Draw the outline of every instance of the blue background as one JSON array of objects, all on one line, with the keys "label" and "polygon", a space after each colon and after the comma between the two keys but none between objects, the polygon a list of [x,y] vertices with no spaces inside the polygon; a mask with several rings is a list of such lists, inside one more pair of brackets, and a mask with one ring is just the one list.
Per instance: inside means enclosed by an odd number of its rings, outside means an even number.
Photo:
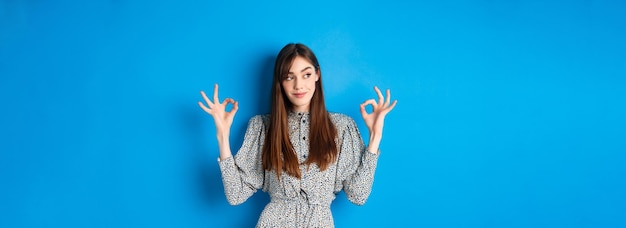
[{"label": "blue background", "polygon": [[218,155],[213,120],[197,106],[200,90],[211,92],[213,83],[220,83],[221,98],[232,97],[241,102],[230,139],[234,152],[240,147],[248,118],[269,111],[269,88],[275,55],[288,42],[303,42],[312,48],[321,60],[328,110],[353,115],[363,135],[368,134],[357,109],[361,102],[375,96],[372,87],[390,88],[399,105],[388,115],[373,192],[365,206],[353,206],[341,193],[332,205],[336,226],[485,227],[626,227],[626,1],[491,1],[487,0],[405,1],[311,1],[295,2],[229,1],[33,1],[3,0],[0,9],[0,227],[253,227],[268,197],[261,191],[241,206],[227,205],[216,160]]}]

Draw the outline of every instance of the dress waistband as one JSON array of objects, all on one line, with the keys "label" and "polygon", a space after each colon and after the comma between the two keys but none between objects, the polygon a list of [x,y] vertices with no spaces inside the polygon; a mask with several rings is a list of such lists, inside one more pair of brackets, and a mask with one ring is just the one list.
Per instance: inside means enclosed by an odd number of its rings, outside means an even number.
[{"label": "dress waistband", "polygon": [[310,205],[314,205],[325,206],[330,207],[331,201],[332,203],[333,198],[328,199],[324,199],[320,197],[310,197],[306,192],[302,191],[294,197],[290,197],[278,195],[272,195],[270,196],[271,200],[275,202],[279,201],[294,202],[306,203]]}]

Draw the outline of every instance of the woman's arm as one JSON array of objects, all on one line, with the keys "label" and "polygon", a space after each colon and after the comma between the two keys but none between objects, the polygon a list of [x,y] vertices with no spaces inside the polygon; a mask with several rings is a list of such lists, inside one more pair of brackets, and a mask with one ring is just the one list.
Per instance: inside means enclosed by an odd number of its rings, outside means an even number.
[{"label": "woman's arm", "polygon": [[243,143],[241,147],[234,156],[223,159],[218,162],[222,175],[222,179],[227,200],[232,205],[237,205],[243,203],[259,189],[263,188],[264,184],[264,170],[262,166],[261,152],[263,139],[265,134],[265,127],[263,117],[258,115],[251,118],[248,124]]},{"label": "woman's arm", "polygon": [[340,152],[337,164],[337,174],[334,191],[336,193],[343,189],[348,199],[353,203],[357,205],[363,205],[367,200],[371,192],[378,158],[378,154],[367,152],[356,123],[352,118],[346,117],[341,126],[342,131],[341,138]]},{"label": "woman's arm", "polygon": [[[227,200],[232,205],[237,205],[244,202],[260,188],[263,186],[263,170],[260,161],[261,136],[263,135],[263,122],[260,116],[253,117],[249,122],[241,149],[237,153],[233,158],[231,151],[229,141],[230,129],[235,115],[238,108],[238,103],[230,98],[226,98],[223,102],[219,103],[218,92],[218,86],[216,83],[212,102],[202,90],[201,93],[206,104],[199,102],[197,103],[202,109],[213,117],[216,127],[220,155],[218,163],[222,174],[222,179]],[[229,103],[233,105],[232,109],[227,112],[226,107]]]},{"label": "woman's arm", "polygon": [[[216,83],[214,86],[214,92],[213,101],[210,100],[203,91],[200,92],[208,106],[205,106],[202,102],[198,102],[198,104],[202,109],[213,117],[216,126],[217,134],[216,133],[219,148],[220,156],[220,160],[226,159],[232,156],[229,141],[230,129],[235,115],[238,109],[238,102],[237,102],[230,98],[226,98],[222,103],[219,103],[218,92],[218,86]],[[226,113],[226,107],[229,103],[233,105],[232,109]]]},{"label": "woman's arm", "polygon": [[[373,99],[368,100],[361,104],[361,113],[369,130],[369,146],[365,148],[356,124],[351,120],[347,126],[343,136],[340,156],[338,164],[338,182],[335,183],[335,193],[343,188],[349,200],[357,205],[363,205],[368,198],[372,187],[376,165],[378,159],[379,147],[382,137],[382,133],[384,122],[384,118],[388,112],[392,110],[397,101],[390,104],[390,93],[387,89],[387,99],[385,100],[379,89],[375,87],[378,97],[378,103]],[[373,109],[372,113],[367,113],[365,109],[366,105],[372,105]]]},{"label": "woman's arm", "polygon": [[[384,119],[387,113],[389,113],[395,106],[398,100],[394,100],[393,103],[390,103],[390,91],[388,88],[386,91],[386,100],[383,96],[380,90],[375,86],[374,89],[378,96],[378,101],[371,99],[366,101],[360,105],[361,114],[369,131],[369,144],[367,150],[378,155],[379,147],[382,137],[384,123]],[[373,109],[372,113],[367,113],[365,107],[368,105],[372,105]]]}]

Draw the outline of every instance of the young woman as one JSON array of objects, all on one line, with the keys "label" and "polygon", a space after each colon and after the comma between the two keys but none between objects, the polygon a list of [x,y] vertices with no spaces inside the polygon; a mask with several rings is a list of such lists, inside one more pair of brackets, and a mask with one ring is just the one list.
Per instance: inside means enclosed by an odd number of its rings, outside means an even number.
[{"label": "young woman", "polygon": [[[309,48],[301,44],[288,44],[279,53],[276,60],[271,95],[271,114],[255,116],[249,121],[242,146],[233,158],[229,143],[230,128],[239,104],[229,97],[220,103],[216,83],[212,102],[201,90],[206,105],[198,101],[199,107],[212,116],[216,125],[220,156],[218,161],[228,202],[232,205],[241,204],[260,188],[269,194],[272,201],[264,208],[256,227],[330,227],[334,226],[330,205],[339,191],[343,190],[350,201],[358,205],[364,204],[370,193],[379,152],[385,116],[395,107],[396,101],[390,102],[390,91],[386,90],[386,100],[378,88],[374,88],[378,96],[378,100],[370,99],[360,105],[362,116],[369,131],[369,145],[365,147],[356,124],[353,119],[346,115],[328,112],[325,107],[323,91],[321,70],[316,57]],[[364,108],[368,105],[374,106],[372,112],[368,113]],[[233,106],[230,111],[225,111],[228,104]]]}]

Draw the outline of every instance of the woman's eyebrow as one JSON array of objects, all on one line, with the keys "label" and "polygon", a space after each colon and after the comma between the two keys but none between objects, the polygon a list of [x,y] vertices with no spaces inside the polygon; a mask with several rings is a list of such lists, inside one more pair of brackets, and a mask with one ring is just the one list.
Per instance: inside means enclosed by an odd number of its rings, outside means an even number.
[{"label": "woman's eyebrow", "polygon": [[[310,66],[306,67],[305,68],[301,70],[301,73],[309,69],[314,69]],[[289,73],[288,71],[288,74],[292,74],[294,73],[290,71]]]},{"label": "woman's eyebrow", "polygon": [[312,69],[312,67],[308,66],[310,67],[307,67],[301,70],[301,72],[303,72],[309,69]]}]

